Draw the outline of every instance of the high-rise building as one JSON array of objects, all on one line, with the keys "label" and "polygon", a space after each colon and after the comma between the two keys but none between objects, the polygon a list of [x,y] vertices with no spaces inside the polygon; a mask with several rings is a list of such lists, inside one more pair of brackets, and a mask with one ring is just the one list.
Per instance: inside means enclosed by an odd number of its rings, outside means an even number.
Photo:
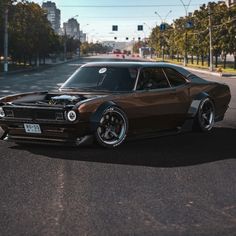
[{"label": "high-rise building", "polygon": [[229,7],[235,4],[236,6],[236,0],[225,0],[227,6]]},{"label": "high-rise building", "polygon": [[47,18],[51,24],[52,27],[56,33],[58,33],[60,32],[61,16],[61,11],[58,9],[57,8],[55,3],[50,1],[49,1],[42,3],[42,8],[46,10],[47,12]]},{"label": "high-rise building", "polygon": [[82,31],[80,31],[80,39],[81,43],[83,43],[87,41],[87,34]]},{"label": "high-rise building", "polygon": [[73,37],[75,39],[80,39],[80,25],[77,21],[76,19],[72,18],[67,21],[69,22],[63,23],[64,33],[69,36]]}]

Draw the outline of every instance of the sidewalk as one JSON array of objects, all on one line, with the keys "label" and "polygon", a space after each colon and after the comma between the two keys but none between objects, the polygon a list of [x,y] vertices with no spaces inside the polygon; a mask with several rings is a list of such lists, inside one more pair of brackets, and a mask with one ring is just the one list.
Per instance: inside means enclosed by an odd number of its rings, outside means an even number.
[{"label": "sidewalk", "polygon": [[59,58],[56,62],[52,62],[52,60],[48,58],[46,64],[43,64],[38,66],[34,66],[30,68],[25,69],[21,69],[12,71],[8,71],[7,73],[3,72],[0,72],[0,78],[3,77],[10,75],[14,75],[15,74],[27,72],[34,71],[39,71],[55,66],[64,64],[70,62],[76,61],[82,58],[77,56],[73,58],[68,60],[62,61],[59,60]]},{"label": "sidewalk", "polygon": [[[215,76],[220,77],[236,79],[236,70],[235,73],[230,73],[224,72],[222,73],[209,71],[208,69],[204,69],[193,67],[191,67],[191,63],[189,66],[183,66],[183,65],[172,62],[167,62],[165,63],[176,64],[174,65],[180,66],[186,69],[187,70],[194,72],[202,73]],[[158,62],[155,59],[147,58],[147,60],[154,62]]]}]

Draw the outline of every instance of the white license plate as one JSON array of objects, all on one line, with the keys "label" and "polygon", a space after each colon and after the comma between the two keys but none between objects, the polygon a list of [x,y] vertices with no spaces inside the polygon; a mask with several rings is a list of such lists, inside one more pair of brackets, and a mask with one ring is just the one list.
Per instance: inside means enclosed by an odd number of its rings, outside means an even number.
[{"label": "white license plate", "polygon": [[41,130],[40,125],[36,124],[24,124],[25,131],[26,133],[41,134],[42,133]]}]

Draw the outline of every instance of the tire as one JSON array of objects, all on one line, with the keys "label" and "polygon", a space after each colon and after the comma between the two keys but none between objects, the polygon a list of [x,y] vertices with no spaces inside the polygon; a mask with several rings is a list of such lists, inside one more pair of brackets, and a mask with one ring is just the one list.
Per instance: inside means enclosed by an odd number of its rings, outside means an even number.
[{"label": "tire", "polygon": [[211,131],[214,125],[215,121],[215,109],[213,101],[209,98],[206,98],[201,101],[194,121],[193,130],[198,131],[204,132],[208,132]]},{"label": "tire", "polygon": [[116,107],[112,107],[107,109],[103,112],[103,113],[100,119],[99,124],[95,132],[95,137],[98,144],[104,147],[109,148],[113,148],[118,146],[124,142],[126,138],[128,130],[128,120],[126,114],[120,109]]}]

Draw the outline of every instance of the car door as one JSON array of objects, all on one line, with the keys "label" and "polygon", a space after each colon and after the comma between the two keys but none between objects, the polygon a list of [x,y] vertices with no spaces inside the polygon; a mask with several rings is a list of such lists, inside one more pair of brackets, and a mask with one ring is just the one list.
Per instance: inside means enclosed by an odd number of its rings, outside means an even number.
[{"label": "car door", "polygon": [[136,88],[136,93],[134,94],[132,99],[135,100],[132,115],[132,122],[130,122],[130,129],[137,133],[142,132],[154,132],[158,130],[167,130],[175,128],[183,123],[184,119],[185,119],[189,104],[190,103],[188,93],[189,95],[189,86],[187,82],[183,80],[181,85],[176,86],[172,86],[166,74],[170,74],[169,71],[164,69],[160,67],[146,67],[141,69],[139,77]]}]

